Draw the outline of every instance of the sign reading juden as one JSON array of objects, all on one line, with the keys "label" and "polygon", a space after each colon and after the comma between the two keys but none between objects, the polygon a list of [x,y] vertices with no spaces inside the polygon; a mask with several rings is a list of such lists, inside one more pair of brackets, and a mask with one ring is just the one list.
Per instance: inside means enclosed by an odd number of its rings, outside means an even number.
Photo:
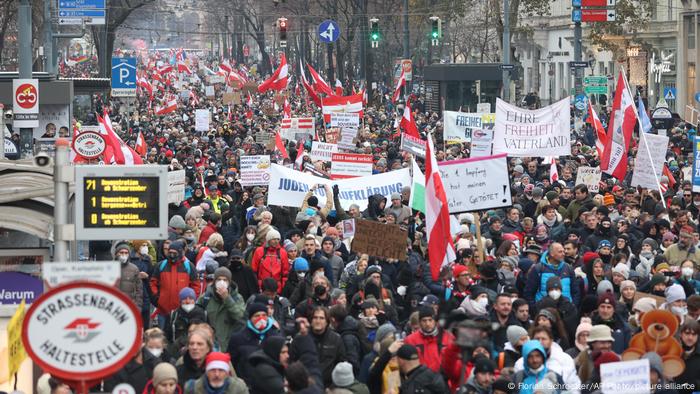
[{"label": "sign reading juden", "polygon": [[496,104],[496,116],[494,129],[493,154],[504,153],[511,157],[533,157],[556,156],[567,156],[571,154],[570,135],[570,125],[571,121],[570,108],[570,99],[566,98],[549,106],[536,110],[529,110],[516,107],[498,98]]},{"label": "sign reading juden", "polygon": [[77,240],[105,240],[142,238],[147,239],[167,239],[167,215],[168,175],[166,166],[138,165],[140,166],[77,166],[75,170],[76,198],[76,218],[75,223]]},{"label": "sign reading juden", "polygon": [[70,283],[54,288],[40,297],[27,311],[22,328],[22,341],[30,358],[41,368],[55,377],[74,382],[78,381],[91,382],[113,374],[129,362],[135,353],[140,350],[142,325],[140,313],[133,302],[118,289],[97,283],[84,281]]}]

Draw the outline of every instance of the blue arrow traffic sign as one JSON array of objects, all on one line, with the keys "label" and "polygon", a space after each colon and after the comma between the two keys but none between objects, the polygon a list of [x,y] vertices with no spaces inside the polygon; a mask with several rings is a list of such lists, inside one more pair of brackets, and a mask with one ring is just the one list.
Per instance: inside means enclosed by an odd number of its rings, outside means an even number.
[{"label": "blue arrow traffic sign", "polygon": [[112,58],[111,85],[112,89],[135,89],[137,76],[136,71],[136,58]]},{"label": "blue arrow traffic sign", "polygon": [[58,5],[59,9],[106,9],[106,0],[59,0]]},{"label": "blue arrow traffic sign", "polygon": [[580,9],[576,9],[572,10],[572,21],[575,22],[581,22],[582,20],[582,10]]},{"label": "blue arrow traffic sign", "polygon": [[104,9],[100,10],[95,9],[93,10],[85,10],[80,9],[76,10],[59,10],[59,17],[83,17],[102,18],[106,18],[106,12]]},{"label": "blue arrow traffic sign", "polygon": [[339,37],[340,32],[338,24],[332,20],[326,20],[319,25],[318,30],[318,34],[321,41],[327,43],[331,43],[336,41]]}]

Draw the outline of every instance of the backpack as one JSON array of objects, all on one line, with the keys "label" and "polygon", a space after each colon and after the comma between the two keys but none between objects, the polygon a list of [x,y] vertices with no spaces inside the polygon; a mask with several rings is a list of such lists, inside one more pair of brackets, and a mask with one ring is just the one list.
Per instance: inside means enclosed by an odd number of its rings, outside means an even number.
[{"label": "backpack", "polygon": [[[255,274],[258,279],[260,278],[260,270],[263,264],[262,263],[266,260],[269,255],[267,247],[263,246],[261,246],[265,248],[265,253],[261,259],[259,265],[258,263],[258,268]],[[281,248],[277,247],[279,248],[276,248],[277,261],[281,264]],[[282,275],[282,269],[280,266],[280,271]],[[269,273],[272,275],[272,272]]]}]

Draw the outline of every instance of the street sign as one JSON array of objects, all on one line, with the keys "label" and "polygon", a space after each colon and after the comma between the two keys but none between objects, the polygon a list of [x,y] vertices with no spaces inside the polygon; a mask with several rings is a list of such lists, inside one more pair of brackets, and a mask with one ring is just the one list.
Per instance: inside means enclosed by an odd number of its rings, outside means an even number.
[{"label": "street sign", "polygon": [[59,9],[106,9],[106,0],[60,0],[58,5]]},{"label": "street sign", "polygon": [[93,282],[97,282],[102,283],[108,286],[114,286],[121,277],[121,268],[119,263],[115,261],[75,261],[73,262],[53,262],[49,264],[42,265],[42,278],[50,288],[71,282],[89,280]]},{"label": "street sign", "polygon": [[318,30],[318,34],[321,41],[326,43],[330,43],[335,42],[338,38],[340,34],[340,30],[338,25],[335,21],[331,20],[326,20],[319,25]]},{"label": "street sign", "polygon": [[136,81],[137,77],[136,70],[136,58],[112,58],[112,68],[111,77],[112,96],[119,97],[136,97]]},{"label": "street sign", "polygon": [[39,83],[37,79],[13,79],[13,127],[18,128],[34,128],[39,127]]},{"label": "street sign", "polygon": [[581,22],[582,20],[582,10],[580,9],[573,9],[572,12],[572,21],[575,22]]},{"label": "street sign", "polygon": [[501,64],[500,66],[501,70],[507,71],[514,70],[515,66],[514,64]]},{"label": "street sign", "polygon": [[572,7],[579,7],[580,9],[582,2],[582,0],[572,0]]},{"label": "street sign", "polygon": [[137,166],[85,166],[76,166],[75,181],[76,188],[75,207],[76,217],[75,221],[76,239],[83,240],[146,239],[167,239],[168,174],[166,166],[141,165]]},{"label": "street sign", "polygon": [[589,66],[589,63],[587,62],[582,61],[580,62],[574,61],[570,61],[569,64],[570,68],[585,68]]},{"label": "street sign", "polygon": [[140,349],[142,334],[142,323],[140,313],[133,301],[117,288],[98,283],[86,281],[70,283],[54,288],[43,295],[33,303],[26,314],[22,328],[22,341],[30,358],[42,369],[57,378],[71,382],[75,386],[78,381],[89,387],[88,382],[94,382],[118,371],[125,366]]},{"label": "street sign", "polygon": [[698,93],[695,93],[694,97],[695,101],[700,103],[700,92],[696,92]]},{"label": "street sign", "polygon": [[665,88],[664,89],[664,99],[667,100],[675,100],[677,95],[676,90],[676,88],[673,88],[667,87]]},{"label": "street sign", "polygon": [[582,22],[597,22],[616,21],[616,11],[613,9],[582,9],[581,12]]},{"label": "street sign", "polygon": [[584,86],[584,92],[587,94],[607,94],[608,90],[607,86]]},{"label": "street sign", "polygon": [[616,4],[616,0],[578,0],[581,2],[581,6],[584,7],[614,7]]},{"label": "street sign", "polygon": [[603,85],[607,86],[607,84],[608,80],[606,76],[588,76],[583,78],[583,84],[586,85]]},{"label": "street sign", "polygon": [[106,18],[106,10],[102,9],[103,10],[92,9],[94,10],[86,10],[78,9],[76,10],[61,10],[57,13],[59,17],[67,17],[69,18],[74,17],[78,17],[82,18],[86,17],[95,18]]}]

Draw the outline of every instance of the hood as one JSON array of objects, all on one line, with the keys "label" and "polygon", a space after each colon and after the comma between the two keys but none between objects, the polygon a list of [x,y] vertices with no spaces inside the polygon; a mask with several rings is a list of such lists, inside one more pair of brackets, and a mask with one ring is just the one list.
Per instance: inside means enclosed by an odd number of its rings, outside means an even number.
[{"label": "hood", "polygon": [[386,205],[387,198],[380,194],[376,194],[369,196],[368,201],[368,207],[367,209],[372,217],[378,216],[383,211],[378,207],[383,200]]},{"label": "hood", "polygon": [[545,251],[541,256],[539,262],[554,270],[560,269],[564,266],[563,265],[561,261],[560,263],[557,268],[556,268],[549,263],[547,259],[548,253],[548,251]]},{"label": "hood", "polygon": [[357,333],[359,329],[359,324],[357,320],[353,317],[348,315],[340,325],[337,330],[338,334],[349,333]]},{"label": "hood", "polygon": [[537,350],[541,352],[544,357],[545,364],[547,359],[547,355],[544,348],[540,342],[536,340],[528,340],[523,346],[522,351],[524,366],[525,367],[527,363],[527,359],[532,351]]},{"label": "hood", "polygon": [[254,367],[260,364],[268,364],[277,370],[281,372],[285,369],[282,366],[278,361],[273,359],[269,356],[261,349],[252,353],[247,361]]}]

